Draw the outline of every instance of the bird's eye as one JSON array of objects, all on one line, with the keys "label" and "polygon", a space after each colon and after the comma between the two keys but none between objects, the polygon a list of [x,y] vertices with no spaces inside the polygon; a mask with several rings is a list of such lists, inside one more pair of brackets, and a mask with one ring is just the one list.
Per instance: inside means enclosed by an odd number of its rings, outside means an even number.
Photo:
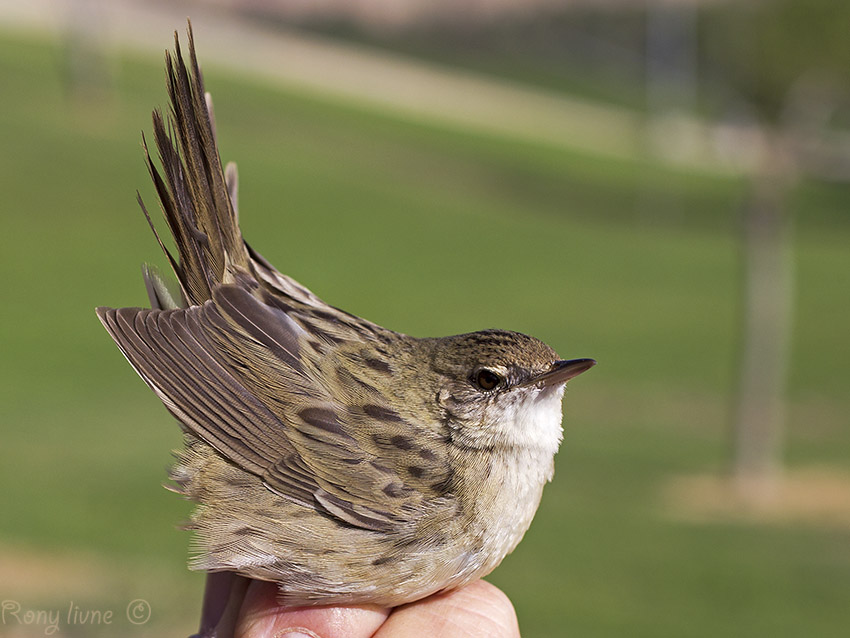
[{"label": "bird's eye", "polygon": [[475,383],[482,389],[486,391],[492,390],[502,382],[502,377],[488,369],[480,369],[475,376]]}]

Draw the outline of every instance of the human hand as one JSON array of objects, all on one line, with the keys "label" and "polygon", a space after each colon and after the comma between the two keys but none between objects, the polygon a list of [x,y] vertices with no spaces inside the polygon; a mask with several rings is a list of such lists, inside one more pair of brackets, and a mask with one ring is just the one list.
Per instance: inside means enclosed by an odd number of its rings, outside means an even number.
[{"label": "human hand", "polygon": [[286,608],[276,602],[277,589],[273,583],[258,581],[251,582],[240,613],[235,634],[236,638],[420,638],[424,636],[431,638],[519,638],[519,630],[513,606],[505,594],[489,583],[479,580],[462,588],[436,595],[393,609],[371,606],[314,607]]}]

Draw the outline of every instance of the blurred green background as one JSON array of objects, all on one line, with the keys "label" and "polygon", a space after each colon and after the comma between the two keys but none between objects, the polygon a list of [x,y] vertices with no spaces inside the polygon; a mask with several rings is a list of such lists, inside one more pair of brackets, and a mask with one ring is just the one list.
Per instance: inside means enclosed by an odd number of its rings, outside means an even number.
[{"label": "blurred green background", "polygon": [[[239,164],[241,221],[246,238],[274,264],[335,305],[394,329],[424,337],[492,327],[508,328],[539,336],[565,357],[595,357],[600,366],[570,384],[565,405],[565,437],[554,480],[523,543],[490,578],[512,598],[525,636],[845,636],[850,622],[850,396],[850,340],[850,196],[846,184],[802,177],[791,193],[795,298],[783,463],[790,476],[815,476],[795,502],[828,502],[812,516],[796,508],[726,515],[668,498],[673,484],[684,476],[723,476],[729,467],[742,294],[741,213],[750,187],[741,172],[696,170],[643,156],[616,158],[414,118],[361,103],[277,85],[205,63],[206,86],[214,94],[222,156]],[[147,305],[139,267],[144,261],[165,264],[133,198],[136,189],[155,207],[140,148],[140,128],[149,132],[149,112],[166,101],[160,57],[110,50],[103,66],[109,76],[81,89],[70,81],[68,39],[0,29],[0,190],[2,194],[0,350],[0,599],[18,602],[22,609],[112,609],[117,619],[111,627],[63,623],[57,635],[185,635],[194,631],[204,579],[184,567],[190,535],[175,529],[191,506],[159,486],[179,439],[176,425],[122,358],[93,315],[95,306]],[[150,603],[151,621],[135,627],[123,619],[124,608],[134,598]],[[581,93],[586,98],[629,104],[629,90],[607,100],[609,86],[598,83]],[[20,626],[10,618],[0,625],[0,636],[44,636],[40,628]],[[527,60],[511,72],[514,81],[553,86],[530,72]],[[565,77],[557,91],[581,91],[586,84]],[[199,56],[215,46],[196,26]]]}]

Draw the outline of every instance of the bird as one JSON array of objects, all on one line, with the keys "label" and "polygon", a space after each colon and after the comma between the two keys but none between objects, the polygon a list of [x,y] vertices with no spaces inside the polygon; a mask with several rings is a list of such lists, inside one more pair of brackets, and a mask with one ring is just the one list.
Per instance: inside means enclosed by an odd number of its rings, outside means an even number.
[{"label": "bird", "polygon": [[250,579],[276,582],[282,605],[373,604],[392,607],[467,584],[491,572],[514,549],[532,522],[562,438],[562,399],[566,383],[597,363],[591,358],[562,359],[543,341],[514,331],[492,329],[440,338],[417,338],[379,326],[324,302],[306,287],[276,269],[244,240],[239,226],[236,166],[221,164],[211,100],[206,92],[189,23],[187,62],[175,31],[174,53],[165,52],[170,113],[153,110],[153,131],[162,171],[157,168],[143,134],[144,157],[177,252],[168,250],[139,194],[137,200],[177,282],[150,265],[142,268],[151,308],[97,308],[97,316],[130,364],[176,419],[183,431],[183,445],[170,472],[171,488],[197,504],[186,527],[194,532],[190,567],[209,573],[200,636],[223,636],[224,606],[209,603],[239,594]]}]

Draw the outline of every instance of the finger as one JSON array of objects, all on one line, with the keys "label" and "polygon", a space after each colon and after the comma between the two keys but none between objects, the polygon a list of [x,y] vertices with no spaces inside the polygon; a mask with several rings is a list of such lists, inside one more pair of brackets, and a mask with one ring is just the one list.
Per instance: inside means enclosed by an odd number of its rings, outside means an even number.
[{"label": "finger", "polygon": [[276,584],[262,581],[252,581],[245,598],[237,623],[236,638],[300,638],[298,633],[311,638],[370,638],[389,615],[389,609],[370,605],[356,606],[340,606],[308,607],[290,608],[279,605],[277,601],[277,589]]},{"label": "finger", "polygon": [[431,597],[395,609],[373,637],[376,638],[453,638],[519,638],[519,629],[514,608],[507,596],[496,587],[484,581],[477,581],[465,587]]}]

